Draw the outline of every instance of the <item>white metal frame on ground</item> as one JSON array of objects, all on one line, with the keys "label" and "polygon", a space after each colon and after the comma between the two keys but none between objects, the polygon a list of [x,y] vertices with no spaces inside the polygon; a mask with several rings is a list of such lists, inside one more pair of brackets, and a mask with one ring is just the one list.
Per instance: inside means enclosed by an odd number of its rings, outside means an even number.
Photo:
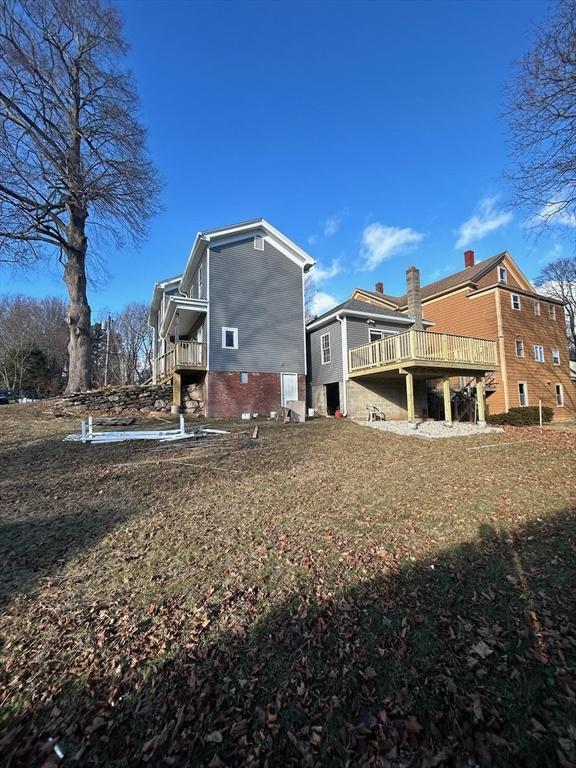
[{"label": "white metal frame on ground", "polygon": [[73,434],[65,436],[64,441],[78,442],[96,444],[141,440],[158,440],[162,442],[168,442],[211,434],[228,434],[228,432],[221,430],[208,429],[204,427],[197,428],[190,432],[185,431],[184,417],[181,413],[179,428],[164,430],[142,430],[97,432],[93,431],[93,420],[91,415],[87,420],[82,420],[80,434]]}]

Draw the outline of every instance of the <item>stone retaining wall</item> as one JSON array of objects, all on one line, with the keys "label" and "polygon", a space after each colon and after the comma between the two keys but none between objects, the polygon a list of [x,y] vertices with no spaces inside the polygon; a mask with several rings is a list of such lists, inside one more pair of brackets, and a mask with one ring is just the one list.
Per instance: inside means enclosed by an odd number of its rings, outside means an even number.
[{"label": "stone retaining wall", "polygon": [[[167,384],[157,385],[110,387],[83,393],[77,393],[62,399],[54,408],[55,415],[74,415],[78,414],[95,415],[140,415],[152,412],[170,412],[172,403],[172,384]],[[183,410],[186,414],[202,416],[204,412],[203,386],[196,384],[182,387]]]}]

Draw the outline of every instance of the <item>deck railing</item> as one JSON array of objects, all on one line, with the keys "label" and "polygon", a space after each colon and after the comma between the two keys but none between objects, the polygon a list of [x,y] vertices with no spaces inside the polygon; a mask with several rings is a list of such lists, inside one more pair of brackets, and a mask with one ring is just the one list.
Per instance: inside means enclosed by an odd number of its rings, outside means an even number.
[{"label": "deck railing", "polygon": [[349,350],[349,373],[399,364],[409,361],[436,363],[482,365],[488,370],[498,367],[497,346],[496,341],[472,337],[413,330],[407,332],[388,336],[376,341]]},{"label": "deck railing", "polygon": [[157,376],[161,378],[169,376],[176,370],[181,369],[206,369],[206,343],[195,341],[179,341],[163,354],[156,358],[156,366]]}]

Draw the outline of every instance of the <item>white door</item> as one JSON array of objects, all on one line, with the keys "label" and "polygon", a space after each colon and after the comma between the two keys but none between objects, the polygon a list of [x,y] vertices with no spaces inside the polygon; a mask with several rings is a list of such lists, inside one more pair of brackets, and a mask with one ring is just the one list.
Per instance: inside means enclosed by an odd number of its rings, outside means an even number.
[{"label": "white door", "polygon": [[298,379],[297,374],[282,373],[281,376],[282,405],[285,406],[288,401],[294,400],[298,400]]}]

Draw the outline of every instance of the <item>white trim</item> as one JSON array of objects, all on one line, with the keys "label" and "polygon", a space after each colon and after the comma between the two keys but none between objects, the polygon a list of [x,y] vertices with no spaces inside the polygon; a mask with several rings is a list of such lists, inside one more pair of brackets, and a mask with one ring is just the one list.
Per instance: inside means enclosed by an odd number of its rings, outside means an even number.
[{"label": "white trim", "polygon": [[281,396],[281,405],[284,406],[284,393],[283,378],[286,374],[286,376],[296,376],[296,395],[297,395],[296,399],[299,400],[299,389],[298,374],[294,372],[280,372]]},{"label": "white trim", "polygon": [[341,345],[343,380],[343,402],[342,404],[343,408],[342,412],[345,417],[348,413],[348,404],[347,389],[349,377],[348,364],[348,354],[347,331],[347,319],[345,315],[341,318],[339,315],[338,317],[341,327]]},{"label": "white trim", "polygon": [[[533,347],[534,360],[539,363],[545,363],[545,355],[544,346],[536,343]],[[538,354],[536,353],[538,349]]]},{"label": "white trim", "polygon": [[[511,293],[511,306],[514,311],[521,311],[522,306],[521,305],[521,298],[520,294],[516,293]],[[515,296],[518,300],[518,307],[514,307],[514,300]]]},{"label": "white trim", "polygon": [[264,251],[265,249],[265,244],[264,237],[261,235],[255,234],[253,239],[253,243],[254,249],[260,251]]},{"label": "white trim", "polygon": [[[555,382],[555,389],[556,407],[564,407],[565,405],[564,391],[563,384],[559,382]],[[561,402],[558,402],[558,395],[560,395]]]},{"label": "white trim", "polygon": [[[524,358],[525,356],[525,348],[524,343],[522,339],[516,339],[515,342],[515,347],[516,357],[519,358]],[[518,347],[519,343],[521,346],[521,354],[518,353]]]},{"label": "white trim", "polygon": [[535,317],[536,316],[541,316],[541,305],[539,300],[535,299],[533,305],[533,309]]},{"label": "white trim", "polygon": [[[519,407],[526,407],[529,405],[528,386],[527,381],[517,381],[517,392]],[[520,390],[520,385],[522,384],[524,388],[524,396],[526,401],[523,405],[521,401]]]},{"label": "white trim", "polygon": [[206,293],[208,305],[207,314],[206,327],[207,361],[207,371],[210,370],[210,352],[211,348],[210,331],[210,248],[206,248]]},{"label": "white trim", "polygon": [[[499,265],[497,269],[498,269],[498,282],[501,284],[507,284],[508,272],[507,268],[501,265]],[[503,273],[503,277],[502,275],[501,273]]]},{"label": "white trim", "polygon": [[[331,364],[331,346],[330,331],[320,335],[320,349],[321,365]],[[329,354],[329,360],[324,360],[324,352],[325,350],[323,346],[323,339],[327,337],[328,339],[328,345],[326,349]]]},{"label": "white trim", "polygon": [[[387,316],[379,314],[346,309],[342,309],[335,311],[329,315],[313,321],[307,325],[307,330],[311,331],[336,318],[337,315],[359,317],[367,317],[377,319],[383,322],[399,323],[406,325],[413,325],[414,321],[412,318],[408,317]],[[424,320],[424,325],[432,326],[434,323]]]},{"label": "white trim", "polygon": [[192,299],[187,297],[171,295],[167,297],[167,305],[160,324],[159,335],[162,337],[169,335],[169,330],[177,310],[186,311],[194,311],[200,314],[208,311],[208,304],[207,300]]},{"label": "white trim", "polygon": [[[551,348],[551,356],[553,365],[558,366],[562,365],[561,364],[560,349],[558,348]],[[557,358],[557,363],[555,360],[555,355]]]},{"label": "white trim", "polygon": [[551,303],[547,303],[548,309],[548,316],[550,320],[556,320],[556,305]]},{"label": "white trim", "polygon": [[[238,328],[234,327],[230,327],[222,326],[221,333],[222,349],[233,350],[238,350],[239,339]],[[229,331],[233,333],[234,346],[227,346],[225,343],[226,339],[226,335]]]},{"label": "white trim", "polygon": [[305,285],[305,272],[303,267],[301,270],[302,291],[303,331],[303,340],[304,362],[304,375],[307,376],[307,363],[308,359],[307,348],[306,323],[306,308]]}]

